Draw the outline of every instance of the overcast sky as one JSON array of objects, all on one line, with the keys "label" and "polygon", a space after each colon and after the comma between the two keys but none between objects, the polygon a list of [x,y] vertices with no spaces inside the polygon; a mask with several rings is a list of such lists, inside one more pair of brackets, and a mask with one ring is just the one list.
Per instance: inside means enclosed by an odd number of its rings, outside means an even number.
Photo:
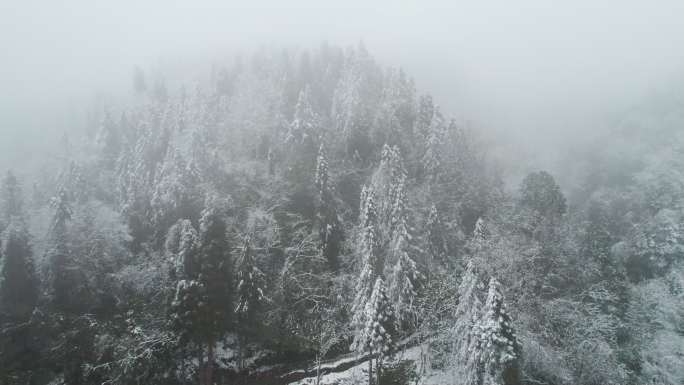
[{"label": "overcast sky", "polygon": [[325,40],[332,44],[349,45],[361,40],[382,64],[404,67],[416,80],[420,90],[431,92],[447,111],[486,129],[506,133],[518,142],[557,143],[581,133],[591,133],[609,116],[672,80],[682,78],[684,59],[684,0],[635,1],[621,0],[417,1],[306,0],[268,1],[77,0],[73,1],[2,0],[0,8],[0,152],[30,141],[25,138],[65,123],[65,116],[77,115],[84,101],[96,93],[128,87],[133,66],[149,68],[172,60],[219,57],[238,49],[246,50],[263,44],[314,47]]}]

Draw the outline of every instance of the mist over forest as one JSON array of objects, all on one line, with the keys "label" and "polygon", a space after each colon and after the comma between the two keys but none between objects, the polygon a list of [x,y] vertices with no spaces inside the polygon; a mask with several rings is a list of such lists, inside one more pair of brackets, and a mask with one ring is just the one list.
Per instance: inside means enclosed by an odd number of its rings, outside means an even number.
[{"label": "mist over forest", "polygon": [[0,247],[0,385],[299,384],[531,385],[684,384],[684,49],[684,5],[676,1],[577,1],[563,4],[532,0],[519,2],[340,2],[290,1],[106,2],[74,0],[62,4],[30,0],[0,5]]}]

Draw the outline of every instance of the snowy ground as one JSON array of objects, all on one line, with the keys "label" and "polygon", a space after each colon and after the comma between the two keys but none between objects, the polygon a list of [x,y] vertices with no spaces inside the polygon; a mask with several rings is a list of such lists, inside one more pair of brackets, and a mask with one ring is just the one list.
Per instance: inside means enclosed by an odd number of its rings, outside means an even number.
[{"label": "snowy ground", "polygon": [[[343,385],[362,384],[367,382],[368,375],[367,372],[368,363],[364,362],[344,371],[331,373],[322,376],[321,381],[321,385]],[[453,383],[453,378],[449,373],[439,372],[430,372],[425,375],[418,381],[417,385],[445,385]],[[393,364],[407,360],[414,361],[418,368],[420,364],[421,352],[421,346],[410,348],[402,352],[398,352],[388,363]],[[354,357],[345,357],[336,361],[327,363],[323,366],[330,369],[350,361],[354,361]],[[292,383],[289,385],[313,385],[316,381],[316,377],[310,377]]]}]

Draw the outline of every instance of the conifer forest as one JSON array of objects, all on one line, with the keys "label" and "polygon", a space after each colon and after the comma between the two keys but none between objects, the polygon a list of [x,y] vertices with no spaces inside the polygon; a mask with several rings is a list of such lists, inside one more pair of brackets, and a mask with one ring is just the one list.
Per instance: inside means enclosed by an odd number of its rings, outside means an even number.
[{"label": "conifer forest", "polygon": [[[259,39],[242,52],[199,63],[188,61],[170,71],[133,62],[115,62],[126,71],[125,83],[110,85],[118,96],[106,97],[107,87],[69,112],[69,123],[50,130],[47,125],[29,140],[44,143],[15,148],[9,120],[0,117],[0,385],[684,385],[684,81],[641,94],[629,107],[612,112],[591,137],[571,150],[553,148],[520,134],[535,152],[555,154],[557,161],[522,161],[513,145],[503,150],[509,134],[488,130],[453,103],[439,82],[417,82],[410,71],[389,59],[381,43],[367,44],[363,35],[338,45],[333,39],[307,45],[260,44]],[[429,76],[440,79],[444,65]],[[588,130],[569,135],[588,138]],[[40,108],[22,113],[41,116]]]}]

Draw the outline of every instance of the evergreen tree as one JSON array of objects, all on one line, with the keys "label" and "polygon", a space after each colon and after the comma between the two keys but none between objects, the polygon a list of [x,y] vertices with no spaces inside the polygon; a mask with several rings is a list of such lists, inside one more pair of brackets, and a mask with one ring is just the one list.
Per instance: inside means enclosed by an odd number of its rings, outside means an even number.
[{"label": "evergreen tree", "polygon": [[455,322],[451,330],[453,345],[453,365],[455,378],[459,378],[463,385],[481,385],[481,374],[480,365],[481,353],[478,348],[479,338],[479,332],[478,328],[482,315],[482,308],[483,304],[481,299],[484,289],[483,284],[472,263],[469,262],[463,275],[458,290],[458,304],[454,313]]},{"label": "evergreen tree", "polygon": [[117,160],[120,155],[121,149],[124,143],[121,130],[114,120],[110,112],[106,112],[99,129],[98,135],[96,139],[99,149],[100,158],[103,166],[106,169],[112,169],[115,165]]},{"label": "evergreen tree", "polygon": [[338,216],[333,194],[333,190],[330,181],[327,156],[324,144],[321,143],[317,159],[315,179],[315,184],[317,193],[316,206],[316,219],[322,250],[330,265],[333,269],[337,269],[339,255],[343,238],[341,221]]},{"label": "evergreen tree", "polygon": [[444,158],[442,146],[445,139],[445,131],[446,129],[444,119],[438,107],[435,107],[433,116],[429,126],[427,136],[425,139],[425,148],[422,160],[422,166],[425,179],[429,182],[436,182],[440,175]]},{"label": "evergreen tree", "polygon": [[37,302],[38,292],[38,282],[36,278],[31,249],[29,242],[29,235],[25,225],[18,220],[14,220],[5,229],[0,240],[0,324],[10,321],[24,321],[29,317]]},{"label": "evergreen tree", "polygon": [[429,130],[434,114],[434,107],[432,97],[429,95],[421,95],[419,99],[416,118],[414,128],[414,135],[424,143],[427,139],[429,135]]},{"label": "evergreen tree", "polygon": [[17,178],[11,171],[8,171],[2,181],[0,188],[0,231],[11,222],[13,217],[22,218],[23,203],[21,187]]},{"label": "evergreen tree", "polygon": [[288,154],[288,174],[296,183],[302,183],[310,178],[312,168],[315,164],[317,146],[320,140],[321,133],[320,132],[321,120],[318,114],[314,110],[310,98],[310,89],[307,85],[300,93],[295,109],[294,117],[288,128],[285,140],[286,149],[284,153]]},{"label": "evergreen tree", "polygon": [[520,200],[522,205],[531,209],[543,217],[558,217],[565,213],[567,207],[566,200],[552,175],[545,171],[531,173],[525,177],[521,185],[520,192]]},{"label": "evergreen tree", "polygon": [[351,348],[354,352],[363,349],[363,338],[362,331],[367,321],[366,314],[366,306],[372,293],[373,287],[378,277],[382,271],[382,262],[378,253],[377,218],[374,194],[373,190],[364,186],[362,193],[362,207],[358,250],[360,262],[361,263],[359,277],[356,283],[354,300],[352,306],[352,326],[355,330],[354,340]]},{"label": "evergreen tree", "polygon": [[[391,353],[395,346],[396,331],[395,326],[396,322],[390,300],[387,295],[384,281],[382,277],[378,277],[375,282],[369,299],[364,309],[365,315],[365,322],[355,342],[355,349],[358,354],[367,353],[376,355],[376,372],[377,384],[379,384],[381,375],[383,360]],[[372,365],[369,360],[369,384],[372,384]]]},{"label": "evergreen tree", "polygon": [[222,337],[229,328],[232,317],[233,306],[231,306],[233,298],[232,273],[229,247],[226,236],[226,224],[220,213],[219,208],[213,199],[209,199],[200,219],[200,235],[199,266],[197,280],[206,292],[206,300],[200,310],[199,322],[194,326],[200,335],[199,346],[206,345],[207,349],[207,360],[203,385],[212,385],[214,358],[214,350],[218,339]]},{"label": "evergreen tree", "polygon": [[257,321],[256,317],[261,306],[265,300],[264,293],[265,278],[263,273],[257,265],[251,246],[250,236],[246,236],[242,247],[238,261],[237,285],[236,296],[236,304],[235,312],[242,326],[249,328]]},{"label": "evergreen tree", "polygon": [[521,347],[517,340],[510,317],[507,312],[503,296],[499,288],[500,284],[494,277],[489,280],[489,288],[482,319],[480,325],[479,348],[482,352],[480,358],[483,369],[483,385],[511,385],[520,383],[519,364],[521,353]]},{"label": "evergreen tree", "polygon": [[436,205],[432,204],[430,207],[424,227],[427,246],[426,249],[426,271],[429,279],[429,275],[439,266],[443,266],[447,260],[447,245],[445,235],[446,235],[444,225],[441,219]]},{"label": "evergreen tree", "polygon": [[260,323],[257,317],[265,302],[264,290],[265,286],[265,277],[263,273],[257,265],[253,250],[252,250],[250,237],[246,236],[242,247],[238,261],[238,266],[236,296],[236,304],[235,313],[237,318],[239,330],[238,332],[239,344],[239,368],[244,370],[244,349],[250,335],[253,335]]},{"label": "evergreen tree", "polygon": [[391,218],[391,238],[389,254],[384,267],[387,272],[390,298],[397,315],[397,321],[401,328],[412,327],[416,326],[416,300],[417,296],[416,289],[420,275],[414,257],[416,249],[413,245],[413,241],[409,232],[405,197],[404,177],[402,176],[399,180],[394,192],[394,201]]},{"label": "evergreen tree", "polygon": [[174,280],[187,279],[191,279],[197,277],[198,264],[199,235],[189,219],[180,219],[175,225],[170,228],[166,238],[165,248],[170,259],[172,269],[171,273]]},{"label": "evergreen tree", "polygon": [[54,210],[50,233],[50,246],[48,250],[46,259],[49,265],[48,282],[48,292],[52,303],[59,311],[70,312],[76,311],[79,307],[79,299],[77,295],[78,288],[85,283],[78,280],[76,275],[77,271],[74,259],[70,249],[70,243],[68,231],[68,224],[72,218],[72,209],[70,199],[66,190],[61,189],[56,196],[52,198],[51,203]]},{"label": "evergreen tree", "polygon": [[181,218],[186,218],[197,221],[197,215],[201,209],[200,192],[198,186],[200,181],[196,171],[187,164],[179,152],[170,147],[165,159],[155,177],[155,185],[150,204],[152,215],[152,222],[159,238],[164,234],[171,223]]},{"label": "evergreen tree", "polygon": [[175,252],[177,258],[183,260],[176,263],[176,271],[182,270],[170,309],[173,329],[186,341],[194,342],[200,351],[200,384],[207,385],[212,384],[215,348],[217,342],[229,329],[232,318],[232,275],[228,244],[226,237],[226,225],[222,217],[216,200],[209,197],[200,220],[200,231],[196,233],[189,221],[181,221],[170,231],[166,246],[168,251]]}]

